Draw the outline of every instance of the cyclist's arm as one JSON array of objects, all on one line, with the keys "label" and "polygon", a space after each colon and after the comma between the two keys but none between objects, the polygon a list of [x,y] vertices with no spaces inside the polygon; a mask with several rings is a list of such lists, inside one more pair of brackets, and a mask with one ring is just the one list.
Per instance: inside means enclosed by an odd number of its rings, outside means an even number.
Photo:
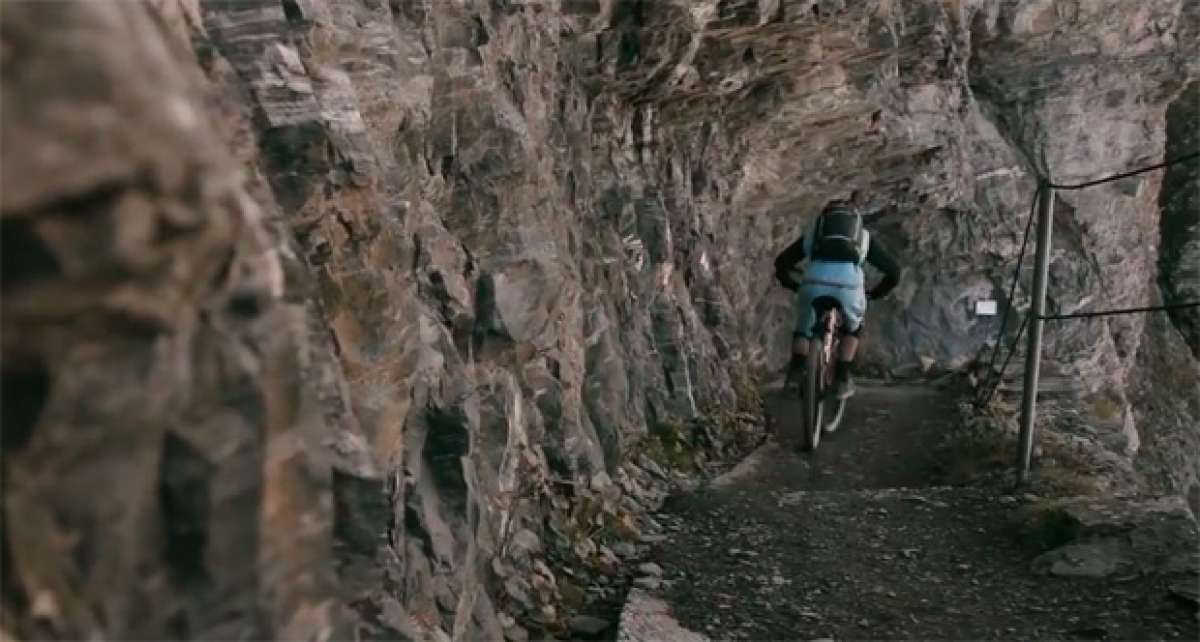
[{"label": "cyclist's arm", "polygon": [[876,299],[885,296],[898,285],[902,270],[896,259],[876,238],[871,237],[866,261],[882,272],[885,278],[868,293],[869,298]]},{"label": "cyclist's arm", "polygon": [[791,270],[801,261],[805,258],[804,245],[804,236],[802,236],[786,248],[777,257],[774,262],[775,276],[781,285],[788,289],[795,289],[796,285],[790,274]]}]

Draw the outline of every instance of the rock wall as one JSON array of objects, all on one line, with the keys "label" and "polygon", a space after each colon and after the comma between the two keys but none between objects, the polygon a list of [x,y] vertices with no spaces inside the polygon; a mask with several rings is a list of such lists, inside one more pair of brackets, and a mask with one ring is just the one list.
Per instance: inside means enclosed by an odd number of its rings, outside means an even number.
[{"label": "rock wall", "polygon": [[[1195,20],[1179,0],[1070,2],[691,0],[151,0],[114,3],[14,3],[3,12],[5,626],[25,637],[318,637],[325,635],[474,639],[522,636],[520,624],[557,630],[565,589],[550,569],[515,584],[494,562],[538,550],[555,535],[549,513],[642,474],[630,461],[639,444],[713,408],[747,400],[754,374],[776,370],[786,359],[791,302],[770,279],[772,259],[826,199],[859,187],[870,197],[871,223],[909,268],[893,299],[872,307],[864,360],[896,372],[968,364],[995,335],[997,320],[972,317],[973,300],[1003,297],[1038,173],[1065,183],[1160,159],[1167,144],[1166,112],[1195,71]],[[1052,310],[1148,303],[1157,295],[1160,175],[1059,195],[1051,280]],[[1050,364],[1121,403],[1120,449],[1136,451],[1140,433],[1126,394],[1145,335],[1143,318],[1056,324],[1047,337]]]},{"label": "rock wall", "polygon": [[[1200,515],[1200,460],[1193,455],[1200,450],[1200,433],[1194,427],[1200,418],[1200,335],[1200,308],[1174,310],[1168,315],[1157,315],[1147,321],[1146,338],[1140,348],[1132,386],[1134,393],[1133,403],[1139,435],[1144,443],[1136,462],[1149,487],[1172,491],[1186,489],[1192,510]],[[1172,166],[1165,171],[1159,196],[1160,222],[1159,284],[1162,292],[1161,303],[1174,304],[1200,301],[1200,161]],[[1192,82],[1170,105],[1167,112],[1166,157],[1177,158],[1200,151],[1200,83]],[[1200,7],[1193,2],[1188,8],[1192,15],[1191,25],[1200,24]]]},{"label": "rock wall", "polygon": [[299,264],[273,230],[274,202],[229,152],[193,56],[180,13],[155,15],[140,3],[28,2],[5,6],[3,32],[3,421],[4,427],[3,628],[23,639],[303,637],[336,618],[343,605],[333,597],[336,578],[328,561],[335,507],[330,502],[330,438],[352,439],[352,427],[323,409],[318,393],[335,391],[337,363],[305,311],[310,304],[293,283]]},{"label": "rock wall", "polygon": [[[1159,201],[1162,210],[1160,226],[1161,236],[1160,271],[1162,288],[1167,303],[1183,303],[1200,301],[1200,171],[1197,163],[1176,165],[1166,171]],[[1170,158],[1182,157],[1200,150],[1200,135],[1196,126],[1200,119],[1200,83],[1193,82],[1170,106],[1167,115],[1167,151]],[[1200,358],[1200,309],[1180,309],[1170,316],[1186,338],[1193,354]]]}]

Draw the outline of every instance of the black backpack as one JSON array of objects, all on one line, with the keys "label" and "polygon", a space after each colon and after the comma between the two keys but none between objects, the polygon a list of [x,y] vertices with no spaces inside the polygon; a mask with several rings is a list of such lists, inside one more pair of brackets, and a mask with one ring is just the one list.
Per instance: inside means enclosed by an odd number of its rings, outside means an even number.
[{"label": "black backpack", "polygon": [[812,258],[824,261],[862,263],[867,251],[868,235],[863,226],[863,219],[861,213],[847,202],[841,201],[832,201],[822,212],[813,226]]}]

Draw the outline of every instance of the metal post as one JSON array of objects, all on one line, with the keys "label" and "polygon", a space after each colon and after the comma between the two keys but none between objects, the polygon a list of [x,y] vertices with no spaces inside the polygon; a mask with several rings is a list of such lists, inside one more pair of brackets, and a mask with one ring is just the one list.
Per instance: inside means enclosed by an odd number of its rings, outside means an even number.
[{"label": "metal post", "polygon": [[1024,484],[1028,476],[1033,448],[1034,426],[1040,369],[1040,356],[1043,333],[1045,306],[1050,255],[1054,191],[1044,180],[1039,187],[1040,191],[1038,207],[1036,256],[1033,295],[1024,378],[1017,465],[1017,485]]}]

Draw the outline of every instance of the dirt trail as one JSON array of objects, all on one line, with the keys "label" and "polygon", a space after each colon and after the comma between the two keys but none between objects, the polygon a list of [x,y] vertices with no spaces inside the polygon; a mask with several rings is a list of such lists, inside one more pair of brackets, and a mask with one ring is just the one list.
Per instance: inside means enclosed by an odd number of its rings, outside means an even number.
[{"label": "dirt trail", "polygon": [[798,403],[776,397],[767,405],[781,432],[728,482],[670,502],[662,517],[674,535],[654,553],[667,581],[660,593],[683,626],[714,639],[1147,639],[1197,639],[1196,614],[1169,598],[1162,578],[1139,576],[1103,579],[1053,577],[1033,574],[1029,562],[1041,551],[1019,541],[1012,525],[1013,509],[1026,500],[977,489],[929,486],[932,445],[955,417],[952,397],[933,390],[910,387],[861,386],[841,431],[823,440],[816,455],[796,454]]},{"label": "dirt trail", "polygon": [[775,449],[768,451],[772,465],[763,467],[758,478],[762,482],[781,484],[793,489],[830,490],[907,487],[924,485],[930,477],[930,469],[934,464],[932,447],[941,437],[941,432],[956,415],[954,398],[931,388],[875,385],[862,386],[860,392],[849,402],[842,426],[837,432],[822,437],[821,445],[815,453],[802,456],[792,450],[800,441],[801,401],[777,393],[767,399],[767,411],[776,435]]}]

